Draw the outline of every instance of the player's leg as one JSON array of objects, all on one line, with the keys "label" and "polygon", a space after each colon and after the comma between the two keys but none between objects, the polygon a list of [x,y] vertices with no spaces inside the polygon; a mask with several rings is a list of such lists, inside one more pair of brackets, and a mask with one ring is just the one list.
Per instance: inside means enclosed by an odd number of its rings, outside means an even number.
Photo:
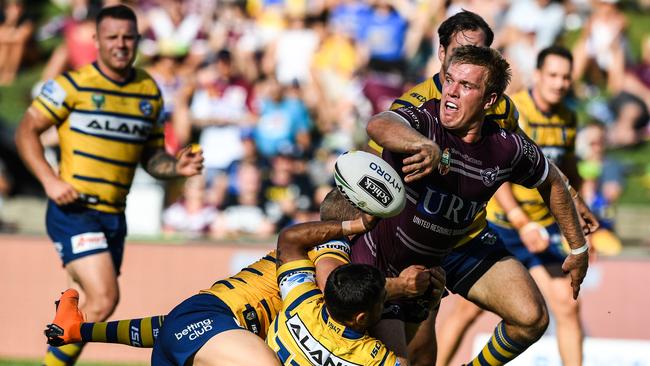
[{"label": "player's leg", "polygon": [[[126,227],[124,216],[107,214],[77,206],[71,205],[62,208],[49,201],[46,217],[47,231],[62,259],[70,281],[83,292],[85,301],[81,308],[89,321],[104,321],[113,311],[118,301],[119,296],[117,280],[117,273],[120,265]],[[44,361],[44,365],[73,365],[82,348],[82,344],[70,344],[59,348],[49,347]],[[109,232],[108,238],[105,233]]]},{"label": "player's leg", "polygon": [[66,344],[82,342],[83,343],[92,342],[115,343],[147,348],[153,347],[154,341],[164,320],[164,316],[156,316],[134,319],[130,319],[107,322],[84,322],[83,316],[78,307],[79,293],[73,289],[68,289],[62,295],[58,303],[56,314],[52,323],[47,326],[45,332],[49,344],[57,347]]},{"label": "player's leg", "polygon": [[392,351],[399,357],[406,358],[408,354],[407,345],[407,337],[405,329],[405,322],[399,319],[389,318],[391,319],[381,319],[370,331],[371,335],[379,339]]},{"label": "player's leg", "polygon": [[251,332],[243,329],[232,329],[212,336],[196,353],[193,358],[193,366],[250,366],[253,359],[255,365],[266,366],[280,366],[281,364],[277,356],[266,344],[262,339]]},{"label": "player's leg", "polygon": [[437,350],[437,345],[435,329],[435,323],[439,307],[436,308],[431,310],[428,317],[422,322],[418,324],[411,323],[407,323],[408,354],[410,363],[411,366],[429,365],[434,365],[435,363]]},{"label": "player's leg", "polygon": [[[242,339],[241,334],[230,332],[235,330],[248,332],[253,338],[258,336],[246,330],[239,325],[231,309],[219,298],[211,294],[198,294],[187,299],[173,309],[167,316],[154,345],[151,361],[152,365],[184,365],[193,363],[209,364],[211,355],[222,352],[228,360],[236,360],[230,357],[246,357],[246,363],[251,365],[252,355],[245,353],[257,345],[263,345],[261,357],[275,354],[261,341],[257,342],[245,337],[244,349],[236,352],[242,354],[229,356],[225,353],[235,350],[235,343],[227,340],[228,336],[218,338],[227,344],[224,348],[218,341],[210,342],[213,338],[223,333],[228,333],[237,339]],[[209,344],[204,353],[200,351]],[[221,359],[213,359],[211,364]]]},{"label": "player's leg", "polygon": [[504,320],[496,327],[494,335],[479,355],[471,363],[475,365],[502,365],[515,358],[542,335],[548,324],[548,315],[542,295],[527,271],[521,263],[512,257],[505,248],[501,239],[491,229],[487,229],[473,239],[452,251],[442,263],[446,272],[448,289],[463,296],[482,308],[494,312]]},{"label": "player's leg", "polygon": [[457,351],[466,331],[475,321],[483,311],[473,303],[461,297],[458,297],[451,313],[446,317],[444,322],[438,328],[437,335],[438,349],[436,362],[435,364],[439,366],[447,366]]},{"label": "player's leg", "polygon": [[560,265],[538,266],[530,269],[531,275],[540,288],[553,314],[556,321],[556,333],[559,351],[563,365],[568,366],[582,365],[583,353],[583,332],[580,320],[579,301],[574,300],[572,296],[572,289],[570,285],[570,278],[562,273]]}]

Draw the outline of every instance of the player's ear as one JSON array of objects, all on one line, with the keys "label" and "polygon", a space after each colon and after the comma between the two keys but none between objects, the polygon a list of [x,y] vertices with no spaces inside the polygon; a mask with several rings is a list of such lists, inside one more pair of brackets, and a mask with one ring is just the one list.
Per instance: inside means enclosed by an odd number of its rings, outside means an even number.
[{"label": "player's ear", "polygon": [[443,64],[445,60],[446,52],[445,48],[441,45],[439,45],[438,50],[438,57],[441,64]]},{"label": "player's ear", "polygon": [[485,99],[484,110],[487,110],[491,108],[496,102],[498,98],[497,95],[497,93],[493,92],[494,93],[490,93]]},{"label": "player's ear", "polygon": [[355,324],[363,324],[363,325],[367,324],[368,320],[368,314],[365,312],[361,312],[357,314],[356,314],[354,318]]},{"label": "player's ear", "polygon": [[538,84],[541,78],[541,73],[540,69],[536,68],[533,73],[533,85],[534,85]]}]

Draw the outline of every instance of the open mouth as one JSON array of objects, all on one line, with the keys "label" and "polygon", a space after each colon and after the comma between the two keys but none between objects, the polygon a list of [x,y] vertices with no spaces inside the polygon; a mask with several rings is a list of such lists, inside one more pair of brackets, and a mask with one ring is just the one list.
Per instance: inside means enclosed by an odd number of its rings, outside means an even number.
[{"label": "open mouth", "polygon": [[448,101],[448,102],[445,103],[445,108],[448,110],[454,111],[458,110],[458,106],[454,103]]}]

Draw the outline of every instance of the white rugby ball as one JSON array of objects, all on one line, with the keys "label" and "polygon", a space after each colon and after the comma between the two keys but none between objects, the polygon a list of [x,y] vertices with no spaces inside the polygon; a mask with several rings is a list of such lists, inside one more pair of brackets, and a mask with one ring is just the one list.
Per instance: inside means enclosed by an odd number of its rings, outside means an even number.
[{"label": "white rugby ball", "polygon": [[356,207],[369,214],[384,218],[395,216],[401,212],[406,203],[404,183],[399,175],[388,162],[373,154],[361,151],[351,151],[343,154],[338,157],[335,164],[335,172],[334,176],[336,185],[340,192]]}]

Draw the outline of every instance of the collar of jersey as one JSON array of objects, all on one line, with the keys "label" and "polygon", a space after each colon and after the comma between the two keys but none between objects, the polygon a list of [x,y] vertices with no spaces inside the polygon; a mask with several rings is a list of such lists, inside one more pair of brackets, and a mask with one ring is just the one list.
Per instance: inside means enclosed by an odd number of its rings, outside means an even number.
[{"label": "collar of jersey", "polygon": [[362,338],[365,335],[345,326],[338,322],[334,318],[330,319],[330,317],[326,309],[326,306],[323,306],[321,313],[323,320],[326,324],[330,322],[336,326],[343,329],[342,336],[345,338],[354,340]]},{"label": "collar of jersey", "polygon": [[136,73],[134,68],[131,68],[131,72],[124,82],[120,82],[113,79],[108,76],[102,72],[102,71],[99,67],[97,61],[96,61],[92,63],[93,67],[100,73],[100,75],[110,82],[120,87],[122,87],[132,82],[135,78]]}]

